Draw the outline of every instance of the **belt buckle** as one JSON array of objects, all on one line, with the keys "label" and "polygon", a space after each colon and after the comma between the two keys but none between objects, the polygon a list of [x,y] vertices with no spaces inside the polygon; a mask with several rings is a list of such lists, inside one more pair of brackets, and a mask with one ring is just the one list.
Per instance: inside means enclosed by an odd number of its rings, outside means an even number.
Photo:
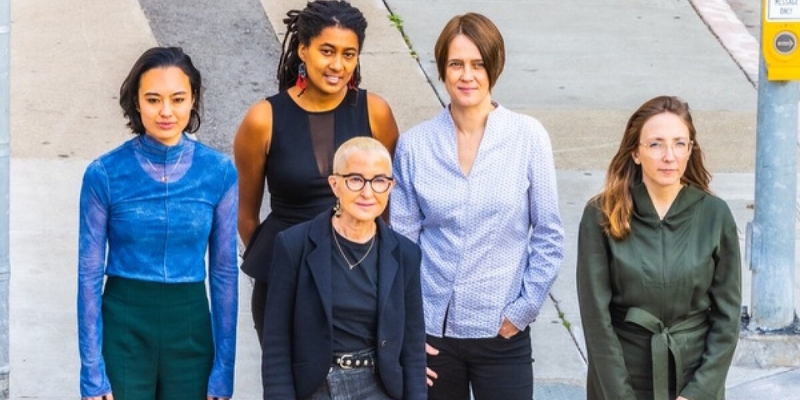
[{"label": "belt buckle", "polygon": [[338,357],[338,361],[337,364],[343,369],[350,369],[354,368],[353,361],[354,355],[352,354],[346,354]]}]

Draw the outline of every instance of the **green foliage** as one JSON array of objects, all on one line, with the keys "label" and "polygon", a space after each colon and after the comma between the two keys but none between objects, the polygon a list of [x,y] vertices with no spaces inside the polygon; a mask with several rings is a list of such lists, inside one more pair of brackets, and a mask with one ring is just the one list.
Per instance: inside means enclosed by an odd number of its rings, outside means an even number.
[{"label": "green foliage", "polygon": [[404,33],[403,25],[403,21],[402,17],[397,14],[391,13],[388,16],[390,21],[394,26],[401,34],[406,44],[410,51],[411,56],[416,59],[419,57],[414,49],[409,37]]},{"label": "green foliage", "polygon": [[393,24],[397,29],[402,31],[403,25],[403,21],[401,17],[399,15],[395,14],[390,14],[388,17]]}]

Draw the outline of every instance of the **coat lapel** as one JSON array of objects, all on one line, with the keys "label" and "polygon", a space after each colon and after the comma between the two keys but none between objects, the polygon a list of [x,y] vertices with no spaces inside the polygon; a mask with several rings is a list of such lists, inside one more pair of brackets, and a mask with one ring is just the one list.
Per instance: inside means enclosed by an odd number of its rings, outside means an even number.
[{"label": "coat lapel", "polygon": [[378,271],[378,316],[382,315],[389,298],[399,267],[397,255],[396,257],[398,243],[387,225],[380,218],[376,219],[378,225],[380,244],[379,248]]},{"label": "coat lapel", "polygon": [[331,267],[332,253],[331,255],[332,226],[330,220],[331,216],[328,212],[316,217],[309,232],[309,237],[311,244],[311,248],[306,259],[306,266],[309,270],[318,291],[328,321],[332,321],[332,282]]}]

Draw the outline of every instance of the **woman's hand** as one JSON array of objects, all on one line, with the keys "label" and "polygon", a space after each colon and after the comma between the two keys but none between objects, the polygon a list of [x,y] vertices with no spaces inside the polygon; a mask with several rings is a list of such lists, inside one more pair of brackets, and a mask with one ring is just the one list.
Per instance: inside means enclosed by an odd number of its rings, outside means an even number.
[{"label": "woman's hand", "polygon": [[677,400],[691,400],[682,396],[680,396],[675,399]]},{"label": "woman's hand", "polygon": [[508,339],[514,336],[520,332],[505,316],[503,322],[499,330],[498,334],[504,338]]},{"label": "woman's hand", "polygon": [[[434,371],[429,368],[426,368],[427,378],[427,385],[432,387],[434,383],[433,380],[439,377]],[[425,348],[427,355],[431,356],[435,356],[439,354],[439,350],[430,345],[426,343]]]}]

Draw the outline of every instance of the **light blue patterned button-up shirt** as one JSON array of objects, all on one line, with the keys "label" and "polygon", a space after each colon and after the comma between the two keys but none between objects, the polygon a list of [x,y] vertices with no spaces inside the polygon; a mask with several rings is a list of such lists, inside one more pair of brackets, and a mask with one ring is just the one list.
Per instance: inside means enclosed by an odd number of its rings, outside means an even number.
[{"label": "light blue patterned button-up shirt", "polygon": [[563,259],[563,229],[558,209],[556,178],[550,140],[543,126],[535,119],[498,106],[489,116],[479,150],[469,175],[465,176],[460,169],[454,125],[449,110],[445,109],[435,118],[420,124],[400,136],[394,160],[394,174],[397,184],[391,195],[391,226],[420,245],[422,250],[422,289],[427,333],[436,337],[471,338],[496,337],[504,317],[521,330],[535,320],[556,277]]}]

